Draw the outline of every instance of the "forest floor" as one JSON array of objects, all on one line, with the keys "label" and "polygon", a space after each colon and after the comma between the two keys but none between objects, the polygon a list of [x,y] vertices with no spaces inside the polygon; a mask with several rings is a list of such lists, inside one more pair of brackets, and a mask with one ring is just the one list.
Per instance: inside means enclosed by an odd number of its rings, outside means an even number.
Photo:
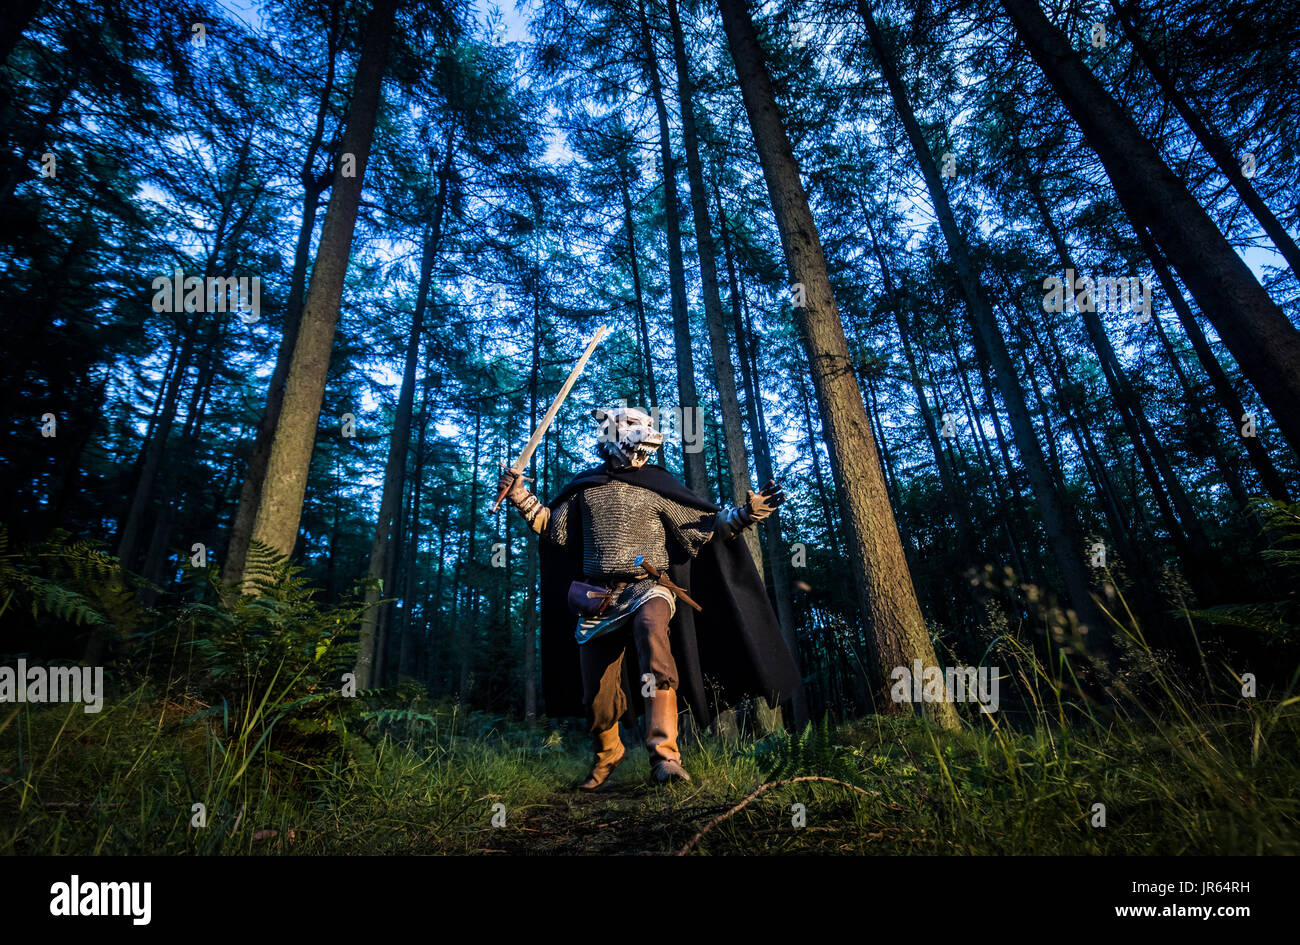
[{"label": "forest floor", "polygon": [[[506,829],[467,826],[467,841],[477,833],[485,844],[479,853],[526,855],[661,855],[688,852],[703,843],[713,852],[750,853],[865,853],[865,843],[901,829],[876,820],[894,815],[898,807],[879,804],[859,810],[864,797],[847,782],[791,785],[781,784],[755,797],[759,779],[742,775],[726,765],[710,765],[706,774],[698,769],[690,782],[663,786],[651,783],[644,749],[629,747],[629,755],[610,780],[595,793],[561,788],[545,799],[517,811]],[[575,782],[587,773],[584,766]]]},{"label": "forest floor", "polygon": [[649,783],[646,753],[627,736],[629,755],[604,789],[591,795],[574,790],[590,763],[586,738],[542,723],[527,725],[440,705],[372,715],[369,729],[340,741],[291,730],[271,742],[240,738],[235,724],[177,699],[161,699],[143,689],[91,716],[67,707],[17,706],[0,714],[0,853],[553,855],[792,854],[1300,854],[1300,709],[1294,700],[1240,707],[1171,723],[1086,719],[1068,725],[1028,724],[1017,730],[974,717],[958,733],[937,732],[918,720],[872,717],[839,727],[812,726],[800,736],[685,739],[682,758],[694,780],[662,787]]}]

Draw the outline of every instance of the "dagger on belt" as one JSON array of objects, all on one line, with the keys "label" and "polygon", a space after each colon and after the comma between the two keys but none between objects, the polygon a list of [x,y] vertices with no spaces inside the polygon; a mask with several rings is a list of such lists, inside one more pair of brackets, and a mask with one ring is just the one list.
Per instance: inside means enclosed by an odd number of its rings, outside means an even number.
[{"label": "dagger on belt", "polygon": [[643,560],[645,556],[639,555],[634,560],[634,564],[643,568],[648,574],[656,579],[657,583],[666,588],[681,600],[698,612],[702,612],[702,607],[695,601],[680,587],[673,582],[667,575]]}]

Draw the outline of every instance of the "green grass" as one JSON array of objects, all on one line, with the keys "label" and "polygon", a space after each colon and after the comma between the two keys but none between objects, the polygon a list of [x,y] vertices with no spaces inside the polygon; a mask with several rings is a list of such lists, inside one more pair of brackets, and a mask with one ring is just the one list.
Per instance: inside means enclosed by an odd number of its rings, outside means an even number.
[{"label": "green grass", "polygon": [[[437,707],[405,712],[414,724],[362,725],[315,758],[268,746],[240,756],[241,730],[211,715],[186,725],[196,708],[140,689],[88,716],[75,707],[14,706],[0,721],[0,849],[7,853],[321,854],[674,853],[708,823],[772,778],[823,773],[858,783],[870,796],[827,782],[792,784],[769,791],[707,833],[696,853],[1300,854],[1300,722],[1295,701],[1214,706],[1166,723],[1090,719],[1013,731],[996,717],[971,720],[960,733],[937,733],[919,719],[873,717],[824,734],[727,743],[708,737],[686,744],[683,759],[695,780],[663,789],[648,784],[644,750],[634,749],[603,792],[586,796],[571,789],[588,764],[585,738]],[[193,803],[207,804],[207,826],[191,827]],[[806,805],[806,827],[791,826],[795,803]],[[1091,826],[1095,803],[1106,805],[1106,827]],[[494,804],[504,804],[505,826],[492,826]]]},{"label": "green grass", "polygon": [[[960,731],[939,731],[917,717],[872,716],[833,728],[827,721],[796,734],[723,740],[711,736],[683,738],[683,760],[694,781],[660,788],[649,784],[645,752],[635,747],[603,791],[588,796],[572,789],[589,767],[587,738],[544,722],[525,724],[434,702],[414,683],[344,698],[336,687],[356,658],[347,639],[366,607],[361,600],[323,607],[292,564],[262,554],[259,594],[223,596],[213,574],[195,584],[194,599],[154,615],[137,609],[121,575],[104,592],[101,555],[87,546],[61,544],[6,558],[0,531],[0,610],[81,614],[80,622],[114,627],[128,658],[118,670],[142,682],[110,693],[98,715],[75,706],[0,704],[0,852],[11,854],[671,854],[691,844],[694,853],[951,854],[1296,854],[1300,852],[1300,707],[1295,683],[1250,697],[1226,661],[1200,650],[1195,673],[1148,645],[1119,592],[1109,595],[1119,653],[1109,668],[1096,665],[1060,611],[1045,611],[1038,632],[1045,656],[1023,642],[1031,628],[1001,629],[979,664],[1001,667],[1002,710],[988,716],[964,705]],[[1269,611],[1277,626],[1275,670],[1294,652],[1293,606],[1285,601]],[[1188,640],[1197,641],[1193,622],[1224,615],[1188,614]],[[1260,619],[1228,609],[1233,620]],[[810,775],[834,780],[785,782]]]}]

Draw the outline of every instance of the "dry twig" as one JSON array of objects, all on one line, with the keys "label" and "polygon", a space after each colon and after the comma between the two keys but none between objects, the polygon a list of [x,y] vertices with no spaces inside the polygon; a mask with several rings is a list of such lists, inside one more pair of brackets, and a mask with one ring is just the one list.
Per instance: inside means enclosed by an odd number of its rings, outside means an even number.
[{"label": "dry twig", "polygon": [[827,782],[850,788],[866,796],[879,797],[879,792],[871,791],[838,779],[822,776],[811,775],[771,782],[762,785],[743,800],[724,813],[717,816],[707,824],[678,852],[678,856],[686,856],[709,831],[747,806],[758,797],[770,789],[799,782]]}]

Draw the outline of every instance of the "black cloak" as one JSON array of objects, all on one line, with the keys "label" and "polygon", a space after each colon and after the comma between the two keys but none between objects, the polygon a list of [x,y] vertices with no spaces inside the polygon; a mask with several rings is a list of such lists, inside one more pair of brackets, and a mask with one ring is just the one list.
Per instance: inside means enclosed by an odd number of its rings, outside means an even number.
[{"label": "black cloak", "polygon": [[[798,669],[780,632],[779,623],[745,541],[738,537],[728,541],[709,540],[694,559],[670,539],[668,576],[702,606],[699,614],[679,600],[670,628],[671,649],[678,668],[678,693],[691,708],[697,725],[708,726],[717,711],[748,696],[763,695],[774,705],[789,699],[801,685]],[[583,579],[582,529],[574,521],[564,549],[543,541],[540,546],[542,691],[549,716],[584,716],[578,646],[574,634],[577,618],[567,607],[567,592],[571,581]],[[579,474],[549,503],[552,509],[578,491],[615,479],[653,491],[682,505],[717,513],[718,507],[693,493],[658,465],[616,469],[606,464]],[[640,703],[628,681],[641,678],[630,640],[625,654],[623,679],[631,714]]]}]

